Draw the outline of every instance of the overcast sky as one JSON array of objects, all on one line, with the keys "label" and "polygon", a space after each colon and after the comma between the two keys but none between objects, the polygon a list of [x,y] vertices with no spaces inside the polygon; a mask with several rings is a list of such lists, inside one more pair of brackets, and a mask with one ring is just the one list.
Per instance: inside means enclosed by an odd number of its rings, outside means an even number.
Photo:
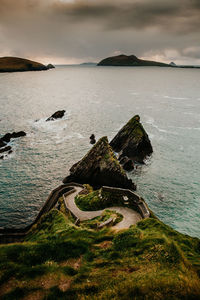
[{"label": "overcast sky", "polygon": [[142,58],[160,60],[158,61],[191,64],[200,64],[200,0],[79,0],[0,0],[0,56],[16,56],[39,60],[45,63],[77,63],[89,61],[97,62],[103,58],[121,53],[128,54],[134,54]]}]

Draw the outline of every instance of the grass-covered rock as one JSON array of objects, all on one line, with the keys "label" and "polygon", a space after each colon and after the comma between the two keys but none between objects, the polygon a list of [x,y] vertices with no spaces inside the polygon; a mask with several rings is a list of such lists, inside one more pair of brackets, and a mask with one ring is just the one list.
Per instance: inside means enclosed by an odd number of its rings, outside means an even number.
[{"label": "grass-covered rock", "polygon": [[129,179],[119,163],[110,145],[109,145],[107,137],[102,137],[83,158],[78,162],[71,167],[70,171],[70,175],[66,177],[63,181],[65,183],[76,182],[84,184],[88,183],[89,184],[95,187],[108,186],[127,188],[135,190],[136,188],[135,184]]},{"label": "grass-covered rock", "polygon": [[134,161],[142,163],[146,157],[152,154],[153,150],[152,146],[147,133],[146,132],[144,128],[140,122],[140,118],[139,115],[135,115],[134,117],[129,120],[127,124],[123,126],[123,127],[112,140],[110,143],[111,146],[115,152],[120,152],[120,160],[122,160],[122,158],[127,157]]},{"label": "grass-covered rock", "polygon": [[184,235],[174,230],[157,219],[150,218],[138,222],[136,226],[131,226],[130,229],[117,232],[108,228],[101,230],[92,229],[84,223],[78,227],[64,214],[55,209],[43,216],[39,223],[32,228],[24,243],[5,245],[0,245],[0,299],[7,299],[125,299],[200,299],[200,240]]}]

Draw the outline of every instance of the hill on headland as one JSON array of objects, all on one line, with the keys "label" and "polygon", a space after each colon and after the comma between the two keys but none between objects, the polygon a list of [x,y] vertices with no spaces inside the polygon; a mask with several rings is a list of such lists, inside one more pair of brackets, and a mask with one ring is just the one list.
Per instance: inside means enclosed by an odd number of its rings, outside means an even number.
[{"label": "hill on headland", "polygon": [[151,66],[168,67],[172,67],[171,65],[164,63],[154,61],[144,60],[138,58],[134,55],[127,56],[127,55],[122,54],[120,55],[106,58],[102,60],[98,63],[98,66]]},{"label": "hill on headland", "polygon": [[22,58],[14,57],[1,57],[0,60],[0,72],[14,72],[33,71],[38,71],[47,70],[50,69],[46,66],[40,63],[26,59]]}]

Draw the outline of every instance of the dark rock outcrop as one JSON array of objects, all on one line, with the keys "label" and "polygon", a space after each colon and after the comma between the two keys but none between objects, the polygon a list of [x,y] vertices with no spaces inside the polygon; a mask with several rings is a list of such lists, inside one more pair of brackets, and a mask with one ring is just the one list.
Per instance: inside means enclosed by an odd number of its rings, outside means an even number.
[{"label": "dark rock outcrop", "polygon": [[64,110],[60,110],[56,112],[51,116],[47,119],[45,120],[48,121],[52,121],[63,117],[66,111]]},{"label": "dark rock outcrop", "polygon": [[48,68],[44,65],[40,63],[26,59],[22,58],[14,57],[1,57],[0,60],[0,72],[16,72],[33,71],[37,71],[48,70]]},{"label": "dark rock outcrop", "polygon": [[0,153],[3,153],[9,151],[10,153],[11,149],[11,146],[7,146],[5,147],[0,149]]},{"label": "dark rock outcrop", "polygon": [[51,64],[48,64],[47,67],[47,69],[51,69],[55,68],[55,66]]},{"label": "dark rock outcrop", "polygon": [[168,67],[172,67],[168,64],[152,61],[147,60],[143,60],[138,58],[134,55],[132,55],[128,56],[123,54],[121,55],[115,56],[106,58],[99,62],[98,65],[99,66],[151,66]]},{"label": "dark rock outcrop", "polygon": [[18,138],[24,136],[26,136],[26,133],[23,131],[18,131],[20,132],[6,133],[1,139],[2,141],[7,143],[10,142],[11,138]]},{"label": "dark rock outcrop", "polygon": [[12,138],[18,138],[24,136],[26,136],[26,133],[23,131],[18,131],[20,132],[7,133],[1,138],[0,139],[0,153],[3,153],[7,152],[6,155],[1,156],[0,159],[5,159],[3,158],[7,156],[7,154],[11,154],[13,152],[11,146],[7,146],[7,142],[8,144]]},{"label": "dark rock outcrop", "polygon": [[134,164],[132,160],[126,156],[125,156],[121,158],[120,163],[125,171],[132,171],[134,168]]},{"label": "dark rock outcrop", "polygon": [[113,152],[113,151],[108,142],[107,137],[102,137],[83,158],[83,159],[71,167],[70,171],[70,175],[66,177],[63,181],[63,183],[73,182],[84,183],[88,183],[96,188],[100,187],[104,185],[116,187],[126,188],[134,190],[136,189],[136,187],[132,180],[128,179],[126,174],[122,168]]},{"label": "dark rock outcrop", "polygon": [[90,144],[95,144],[96,142],[95,135],[93,133],[90,137]]},{"label": "dark rock outcrop", "polygon": [[150,155],[153,151],[153,149],[150,141],[148,136],[141,123],[140,122],[140,116],[136,115],[123,127],[113,139],[110,143],[110,145],[114,151],[119,153],[119,160],[126,156],[135,162],[143,163],[145,158]]},{"label": "dark rock outcrop", "polygon": [[1,138],[0,140],[0,148],[7,146],[6,145],[6,144]]}]

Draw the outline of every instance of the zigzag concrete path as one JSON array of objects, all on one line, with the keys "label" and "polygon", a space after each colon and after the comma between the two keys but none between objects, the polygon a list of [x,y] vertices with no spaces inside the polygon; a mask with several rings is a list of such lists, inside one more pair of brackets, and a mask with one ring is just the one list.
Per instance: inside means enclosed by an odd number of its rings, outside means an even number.
[{"label": "zigzag concrete path", "polygon": [[107,209],[115,211],[123,216],[123,220],[114,226],[112,227],[118,229],[129,228],[130,226],[135,224],[142,219],[141,215],[137,212],[129,208],[123,207],[109,207],[104,209],[104,210],[92,211],[83,211],[78,208],[75,202],[75,198],[83,188],[74,186],[75,191],[67,196],[63,195],[63,198],[65,202],[66,207],[81,221],[89,220],[101,215],[103,211],[106,210]]}]

